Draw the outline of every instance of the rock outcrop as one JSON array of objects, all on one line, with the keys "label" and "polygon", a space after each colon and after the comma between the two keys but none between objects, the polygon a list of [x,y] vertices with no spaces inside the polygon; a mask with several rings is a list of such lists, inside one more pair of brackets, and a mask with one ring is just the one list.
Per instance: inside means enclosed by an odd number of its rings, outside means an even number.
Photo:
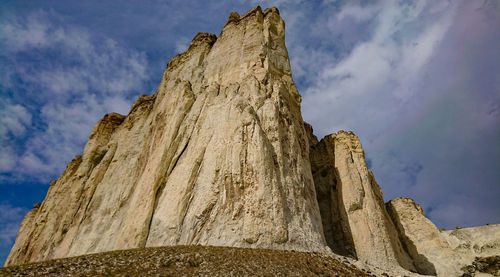
[{"label": "rock outcrop", "polygon": [[400,238],[409,254],[412,258],[416,268],[419,273],[427,275],[434,275],[439,274],[443,276],[451,273],[456,276],[459,272],[459,268],[456,267],[458,261],[449,262],[457,259],[450,247],[435,225],[430,220],[426,218],[421,207],[412,200],[407,198],[397,198],[387,203],[387,207],[390,214],[398,229]]},{"label": "rock outcrop", "polygon": [[169,63],[157,92],[153,95],[140,97],[127,116],[112,114],[105,116],[94,129],[81,157],[77,157],[70,163],[61,177],[51,185],[45,201],[37,211],[32,211],[25,221],[17,241],[7,261],[7,265],[113,250],[148,246],[185,245],[192,244],[327,252],[309,160],[309,148],[300,111],[301,98],[292,80],[290,65],[284,39],[284,23],[275,7],[264,11],[258,7],[241,16],[232,13],[219,36],[201,33],[194,38],[187,51],[174,57]]},{"label": "rock outcrop", "polygon": [[381,189],[376,182],[372,172],[368,168],[365,161],[364,152],[358,137],[351,132],[340,131],[336,134],[332,134],[325,137],[319,142],[314,143],[315,138],[311,138],[311,163],[326,240],[331,248],[343,254],[350,254],[365,262],[384,268],[390,268],[398,265],[406,269],[414,271],[415,269],[410,258],[403,248],[395,228],[386,210]]},{"label": "rock outcrop", "polygon": [[418,272],[427,275],[450,276],[461,276],[463,267],[470,264],[478,257],[500,256],[500,224],[460,229],[456,230],[446,230],[440,231],[424,214],[422,208],[411,199],[407,198],[398,198],[387,202],[387,208],[398,229],[400,238],[413,261]]},{"label": "rock outcrop", "polygon": [[51,183],[45,200],[26,215],[6,264],[11,265],[114,250],[154,246],[197,245],[279,249],[342,255],[352,257],[383,270],[447,276],[460,274],[460,266],[469,265],[475,258],[499,255],[500,226],[496,225],[441,232],[425,217],[421,208],[409,199],[396,199],[385,205],[382,192],[366,162],[360,140],[351,132],[342,131],[325,137],[320,141],[313,135],[312,127],[303,121],[300,109],[301,97],[293,81],[284,35],[284,23],[276,7],[262,11],[259,6],[242,15],[232,12],[219,37],[204,32],[196,35],[186,52],[177,55],[169,62],[157,91],[152,95],[142,95],[132,106],[128,115],[108,114],[95,126],[81,156],[76,156],[57,180]]},{"label": "rock outcrop", "polygon": [[[473,257],[477,257],[500,256],[500,224],[490,224],[482,226],[465,228],[454,230],[446,230],[440,231],[441,234],[446,240],[454,252],[466,256]],[[474,260],[469,258],[470,261]]]}]

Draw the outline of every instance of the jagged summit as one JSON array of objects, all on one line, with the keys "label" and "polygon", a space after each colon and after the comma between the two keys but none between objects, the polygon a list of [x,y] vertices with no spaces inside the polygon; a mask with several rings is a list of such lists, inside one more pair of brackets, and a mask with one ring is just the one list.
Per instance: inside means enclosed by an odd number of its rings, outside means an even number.
[{"label": "jagged summit", "polygon": [[[422,214],[402,200],[393,200],[387,206],[373,173],[368,169],[360,140],[351,132],[338,131],[319,140],[313,135],[312,127],[303,121],[300,109],[301,97],[293,81],[288,53],[285,44],[285,25],[277,8],[263,9],[257,7],[242,15],[231,13],[219,36],[198,32],[186,51],[175,56],[168,64],[157,91],[152,95],[143,95],[133,104],[128,115],[109,114],[99,121],[92,132],[82,154],[69,163],[63,174],[51,184],[45,200],[26,215],[6,265],[10,265],[114,250],[156,246],[199,245],[278,249],[346,255],[387,270],[401,269],[422,273],[446,274],[454,267],[467,264],[476,256],[498,252],[500,228],[496,226],[478,231],[494,235],[480,242],[483,249],[494,249],[467,256],[466,251],[457,252],[453,247],[476,243],[472,237],[441,232]],[[456,256],[441,255],[445,246]],[[431,261],[438,256],[444,258],[438,263]],[[426,226],[424,232],[417,226]],[[421,258],[428,257],[428,264]]]},{"label": "jagged summit", "polygon": [[237,24],[242,20],[248,17],[258,14],[264,17],[270,13],[274,13],[278,15],[280,15],[277,7],[267,8],[263,11],[262,12],[262,7],[258,6],[248,11],[244,15],[240,15],[236,12],[231,12],[226,23],[225,23],[224,27],[230,23],[235,23]]}]

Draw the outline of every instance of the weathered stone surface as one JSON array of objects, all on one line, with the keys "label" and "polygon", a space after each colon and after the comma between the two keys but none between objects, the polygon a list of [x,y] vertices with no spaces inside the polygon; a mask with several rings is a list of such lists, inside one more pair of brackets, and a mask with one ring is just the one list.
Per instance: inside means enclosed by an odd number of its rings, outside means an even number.
[{"label": "weathered stone surface", "polygon": [[62,176],[52,185],[42,206],[28,215],[6,264],[15,264],[110,250],[149,246],[189,244],[274,248],[306,251],[327,252],[309,161],[309,147],[300,112],[300,96],[293,82],[284,37],[284,23],[275,7],[264,12],[258,7],[241,16],[233,13],[219,36],[201,33],[196,36],[187,51],[174,57],[169,63],[157,92],[153,95],[140,97],[127,116],[112,114],[103,118],[94,129],[82,155],[69,164]]},{"label": "weathered stone surface", "polygon": [[468,228],[464,228],[457,230],[453,230],[439,231],[435,225],[428,219],[425,216],[422,208],[411,199],[407,198],[398,198],[387,202],[387,208],[399,232],[399,235],[406,249],[412,258],[416,268],[419,273],[427,275],[448,276],[460,276],[462,272],[461,268],[472,263],[476,257],[487,257],[500,255],[500,224]]},{"label": "weathered stone surface", "polygon": [[436,226],[428,219],[425,216],[422,208],[411,199],[407,198],[398,198],[387,202],[387,209],[398,230],[401,240],[407,251],[410,255],[418,272],[427,275],[454,276],[458,276],[460,271],[457,266],[459,257],[455,255],[444,238],[440,234]]},{"label": "weathered stone surface", "polygon": [[322,218],[323,229],[328,246],[336,253],[347,256],[356,257],[356,252],[352,235],[351,227],[348,223],[347,218],[347,214],[339,192],[340,188],[338,180],[338,174],[335,167],[334,139],[324,138],[319,144],[317,139],[312,132],[312,128],[309,124],[305,123],[305,127],[309,134],[309,138],[311,147],[310,154],[311,167],[313,175],[319,208]]},{"label": "weathered stone surface", "polygon": [[463,276],[487,277],[494,276],[500,276],[500,256],[492,256],[488,257],[476,257],[473,263],[461,268],[464,272]]},{"label": "weathered stone surface", "polygon": [[[385,209],[382,193],[374,178],[373,174],[367,167],[362,147],[358,137],[351,132],[338,131],[338,133],[326,136],[318,143],[311,146],[311,160],[314,179],[318,196],[318,201],[322,217],[326,240],[332,249],[342,254],[350,254],[367,263],[388,269],[400,266],[409,270],[415,270],[412,261],[404,250],[399,240],[397,232]],[[314,143],[314,137],[310,136],[310,140]]]},{"label": "weathered stone surface", "polygon": [[442,236],[446,239],[452,249],[457,253],[462,253],[468,255],[481,257],[496,256],[500,255],[500,224],[492,224],[488,225],[474,227],[464,228],[457,230],[445,230],[441,231]]},{"label": "weathered stone surface", "polygon": [[[492,224],[488,225],[474,227],[464,228],[457,230],[445,230],[440,232],[441,234],[446,240],[455,255],[460,257],[460,263],[456,266],[461,269],[468,269],[464,266],[469,266],[475,262],[481,261],[486,262],[490,258],[493,262],[498,260],[500,256],[500,224]],[[489,272],[495,276],[500,276],[500,269],[495,272]],[[489,276],[485,273],[477,273],[472,276],[484,276]],[[481,272],[479,264],[478,265],[476,269]],[[497,263],[496,268],[500,268],[500,267]]]}]

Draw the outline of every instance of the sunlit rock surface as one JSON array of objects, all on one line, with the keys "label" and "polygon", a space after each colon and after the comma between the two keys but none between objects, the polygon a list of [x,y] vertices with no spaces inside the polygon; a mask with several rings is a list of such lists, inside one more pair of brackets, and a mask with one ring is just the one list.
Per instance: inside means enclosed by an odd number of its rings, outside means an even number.
[{"label": "sunlit rock surface", "polygon": [[95,126],[81,156],[76,156],[59,178],[51,184],[45,200],[26,215],[5,265],[12,265],[114,250],[155,246],[200,245],[279,249],[342,255],[357,259],[371,269],[398,275],[423,274],[445,276],[458,276],[462,274],[461,267],[470,265],[478,256],[493,262],[500,253],[500,224],[440,232],[411,199],[401,198],[384,203],[383,194],[366,162],[360,139],[351,132],[339,131],[318,141],[309,124],[303,122],[300,109],[301,98],[293,81],[284,35],[285,25],[276,8],[262,10],[258,7],[242,15],[231,13],[219,36],[202,32],[196,35],[186,52],[177,55],[169,63],[156,93],[142,96],[132,106],[128,115],[108,114]]}]

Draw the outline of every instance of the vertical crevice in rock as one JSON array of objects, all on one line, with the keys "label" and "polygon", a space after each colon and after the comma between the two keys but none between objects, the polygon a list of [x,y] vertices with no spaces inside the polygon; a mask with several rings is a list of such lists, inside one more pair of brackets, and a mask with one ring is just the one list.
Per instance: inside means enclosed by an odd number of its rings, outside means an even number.
[{"label": "vertical crevice in rock", "polygon": [[[166,181],[171,173],[175,168],[177,164],[181,157],[188,147],[190,139],[190,134],[185,138],[185,134],[179,135],[177,131],[181,128],[180,126],[186,117],[179,121],[179,126],[176,130],[176,132],[174,135],[175,138],[169,148],[168,146],[169,151],[165,152],[162,158],[163,171],[158,174],[158,178],[155,182],[155,188],[153,192],[153,196],[151,210],[148,221],[146,233],[141,244],[145,248],[151,229],[153,221],[154,215],[159,203],[159,200],[164,190],[165,185]],[[175,151],[179,149],[179,144],[183,141],[181,140],[186,140],[184,145],[181,149],[178,155],[175,155]],[[185,116],[191,111],[192,104],[190,104]]]},{"label": "vertical crevice in rock", "polygon": [[311,168],[314,180],[316,191],[316,195],[321,215],[324,233],[327,244],[335,253],[346,256],[356,257],[356,253],[349,224],[345,224],[347,218],[344,206],[340,196],[342,192],[342,184],[335,167],[334,141],[326,137],[319,142],[312,133],[312,127],[306,123],[306,131],[310,133],[309,138],[311,146],[310,151]]},{"label": "vertical crevice in rock", "polygon": [[348,220],[346,208],[344,202],[341,197],[342,193],[342,188],[343,186],[342,181],[339,177],[338,169],[335,169],[336,184],[337,190],[336,195],[332,195],[332,202],[334,201],[337,203],[338,219],[336,220],[338,228],[340,227],[343,240],[337,244],[341,246],[340,248],[347,256],[351,256],[355,258],[358,258],[356,251],[356,248],[354,244],[351,227]]},{"label": "vertical crevice in rock", "polygon": [[181,232],[183,228],[185,219],[187,214],[190,207],[193,196],[194,187],[196,186],[196,182],[203,162],[203,158],[205,154],[205,149],[203,149],[194,163],[187,185],[187,189],[185,193],[182,197],[181,203],[183,204],[180,212],[178,226],[178,234],[177,241],[178,243],[181,236]]},{"label": "vertical crevice in rock", "polygon": [[95,192],[104,177],[115,154],[117,147],[117,143],[111,143],[104,148],[106,148],[105,153],[98,163],[93,169],[91,174],[84,184],[84,187],[79,197],[80,205],[71,218],[71,222],[67,223],[63,223],[60,246],[56,250],[55,255],[60,256],[67,256],[80,231],[80,228],[85,220],[90,220],[93,214],[91,211]]}]

